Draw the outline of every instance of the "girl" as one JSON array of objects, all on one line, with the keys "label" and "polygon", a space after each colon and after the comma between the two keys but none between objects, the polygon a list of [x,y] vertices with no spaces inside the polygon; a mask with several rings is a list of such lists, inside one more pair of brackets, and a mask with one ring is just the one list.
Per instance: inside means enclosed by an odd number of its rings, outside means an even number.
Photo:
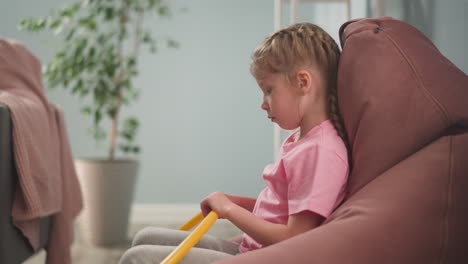
[{"label": "girl", "polygon": [[[251,72],[263,93],[262,109],[266,111],[268,118],[286,130],[296,129],[283,143],[276,163],[266,166],[263,176],[267,186],[256,199],[215,192],[204,199],[200,204],[204,216],[211,210],[217,211],[219,217],[227,219],[244,232],[242,236],[227,241],[205,236],[193,250],[180,263],[209,263],[215,260],[257,249],[273,244],[310,230],[320,225],[344,198],[348,169],[348,156],[346,136],[338,108],[336,86],[337,71],[340,52],[336,43],[322,28],[309,23],[299,23],[276,32],[261,43],[253,53],[251,65]],[[134,245],[177,245],[186,237],[185,233],[148,227],[135,236]],[[136,260],[154,260],[158,254],[161,261],[174,247],[148,246],[137,246],[128,251],[122,259],[133,260],[120,263],[137,263]]]}]

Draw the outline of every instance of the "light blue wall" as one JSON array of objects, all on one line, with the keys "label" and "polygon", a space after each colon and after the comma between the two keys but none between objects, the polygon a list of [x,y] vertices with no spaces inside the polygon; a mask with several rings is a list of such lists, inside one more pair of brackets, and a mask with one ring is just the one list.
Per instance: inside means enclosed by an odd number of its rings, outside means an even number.
[{"label": "light blue wall", "polygon": [[[140,63],[141,73],[135,84],[141,89],[141,98],[127,113],[139,115],[142,125],[138,139],[144,150],[139,157],[141,164],[136,196],[136,203],[196,203],[207,194],[216,190],[243,195],[256,196],[263,186],[261,175],[264,166],[272,160],[272,126],[260,108],[261,94],[248,70],[249,58],[253,49],[273,28],[273,0],[201,0],[193,1],[173,0],[175,6],[188,8],[188,12],[176,14],[171,20],[164,22],[152,18],[147,25],[156,32],[173,37],[181,43],[181,49],[171,50],[163,48],[154,56],[144,51]],[[33,35],[15,30],[17,23],[24,17],[46,15],[49,9],[63,5],[64,0],[18,0],[12,1],[0,0],[0,35],[21,40],[35,52],[43,62],[48,62],[54,49],[54,38],[47,34]],[[443,1],[435,18],[435,42],[444,54],[467,73],[468,68],[466,50],[466,0]],[[79,114],[79,102],[62,90],[48,91],[49,98],[62,106],[65,113],[69,135],[74,155],[78,157],[105,155],[105,147],[97,148],[85,132],[90,123]],[[342,21],[343,9],[338,6],[336,12],[328,7],[309,7],[301,8],[299,21],[308,20],[320,24],[336,37],[337,30]],[[364,0],[353,0],[353,17],[362,17],[365,12]],[[326,23],[331,18],[324,11],[333,13],[338,18]],[[308,18],[308,9],[316,18]]]},{"label": "light blue wall", "polygon": [[458,67],[466,73],[468,72],[468,54],[467,50],[468,44],[468,0],[448,0],[444,1],[438,0],[401,0],[397,1],[387,0],[385,3],[385,15],[404,20],[412,24],[428,36],[445,56],[453,62]]},{"label": "light blue wall", "polygon": [[[152,17],[146,25],[163,36],[171,36],[181,43],[180,49],[161,48],[155,56],[144,50],[140,64],[140,74],[135,85],[141,88],[141,98],[128,112],[139,116],[142,125],[139,136],[143,151],[139,157],[141,166],[136,195],[136,203],[149,203],[197,202],[206,195],[215,190],[254,196],[261,190],[263,184],[260,176],[264,165],[272,161],[272,126],[260,107],[260,91],[248,70],[250,55],[253,49],[273,28],[273,6],[270,0],[253,1],[247,0],[225,1],[210,0],[188,1],[174,1],[174,6],[188,8],[187,12],[174,14],[174,18],[164,22]],[[53,42],[50,34],[32,35],[15,30],[17,23],[24,17],[45,15],[51,7],[59,7],[64,4],[64,0],[45,0],[41,1],[25,0],[7,1],[1,0],[0,13],[0,35],[21,40],[28,46],[46,63],[54,50],[43,42]],[[86,135],[86,128],[91,124],[78,113],[79,102],[61,90],[48,91],[49,98],[61,105],[64,111],[73,152],[76,157],[105,155],[105,148],[97,148],[91,138]]]},{"label": "light blue wall", "polygon": [[435,0],[435,13],[433,30],[434,34],[432,37],[433,41],[443,54],[448,57],[451,61],[466,73],[468,73],[468,0],[461,0],[439,1]]}]

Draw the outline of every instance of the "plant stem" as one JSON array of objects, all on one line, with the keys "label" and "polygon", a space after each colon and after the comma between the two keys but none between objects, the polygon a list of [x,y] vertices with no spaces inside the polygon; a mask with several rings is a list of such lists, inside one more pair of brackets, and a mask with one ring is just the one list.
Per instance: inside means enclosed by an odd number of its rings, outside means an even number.
[{"label": "plant stem", "polygon": [[109,154],[108,158],[110,161],[114,160],[115,156],[115,149],[117,132],[118,122],[117,118],[113,118],[112,121],[112,130],[110,138],[110,143]]},{"label": "plant stem", "polygon": [[[118,60],[120,67],[113,79],[113,82],[116,88],[117,97],[115,101],[115,110],[114,114],[112,118],[112,123],[110,139],[109,149],[109,153],[108,160],[114,160],[115,156],[116,142],[118,131],[118,120],[122,99],[121,89],[123,76],[125,75],[125,71],[121,68],[123,64],[123,43],[124,37],[122,36],[117,39],[117,54]],[[124,2],[120,19],[119,20],[119,28],[120,34],[125,34],[125,26],[127,22],[128,17],[129,6]]]}]

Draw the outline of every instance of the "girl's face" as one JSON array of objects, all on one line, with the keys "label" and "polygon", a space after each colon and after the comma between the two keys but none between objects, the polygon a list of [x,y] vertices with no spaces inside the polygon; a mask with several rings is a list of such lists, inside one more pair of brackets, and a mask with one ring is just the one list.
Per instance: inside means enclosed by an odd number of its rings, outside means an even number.
[{"label": "girl's face", "polygon": [[300,96],[298,93],[298,88],[292,86],[284,74],[278,73],[264,73],[261,77],[257,78],[257,82],[263,93],[263,100],[261,106],[261,108],[267,112],[268,117],[271,121],[277,123],[282,128],[286,130],[291,130],[299,127],[301,121],[300,108]]}]

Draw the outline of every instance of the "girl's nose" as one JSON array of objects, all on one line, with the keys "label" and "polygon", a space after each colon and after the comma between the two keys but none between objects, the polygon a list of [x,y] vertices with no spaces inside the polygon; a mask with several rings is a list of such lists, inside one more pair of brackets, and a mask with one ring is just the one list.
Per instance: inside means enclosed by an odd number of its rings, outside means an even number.
[{"label": "girl's nose", "polygon": [[268,109],[268,105],[264,100],[261,105],[261,109],[265,110],[266,112]]}]

